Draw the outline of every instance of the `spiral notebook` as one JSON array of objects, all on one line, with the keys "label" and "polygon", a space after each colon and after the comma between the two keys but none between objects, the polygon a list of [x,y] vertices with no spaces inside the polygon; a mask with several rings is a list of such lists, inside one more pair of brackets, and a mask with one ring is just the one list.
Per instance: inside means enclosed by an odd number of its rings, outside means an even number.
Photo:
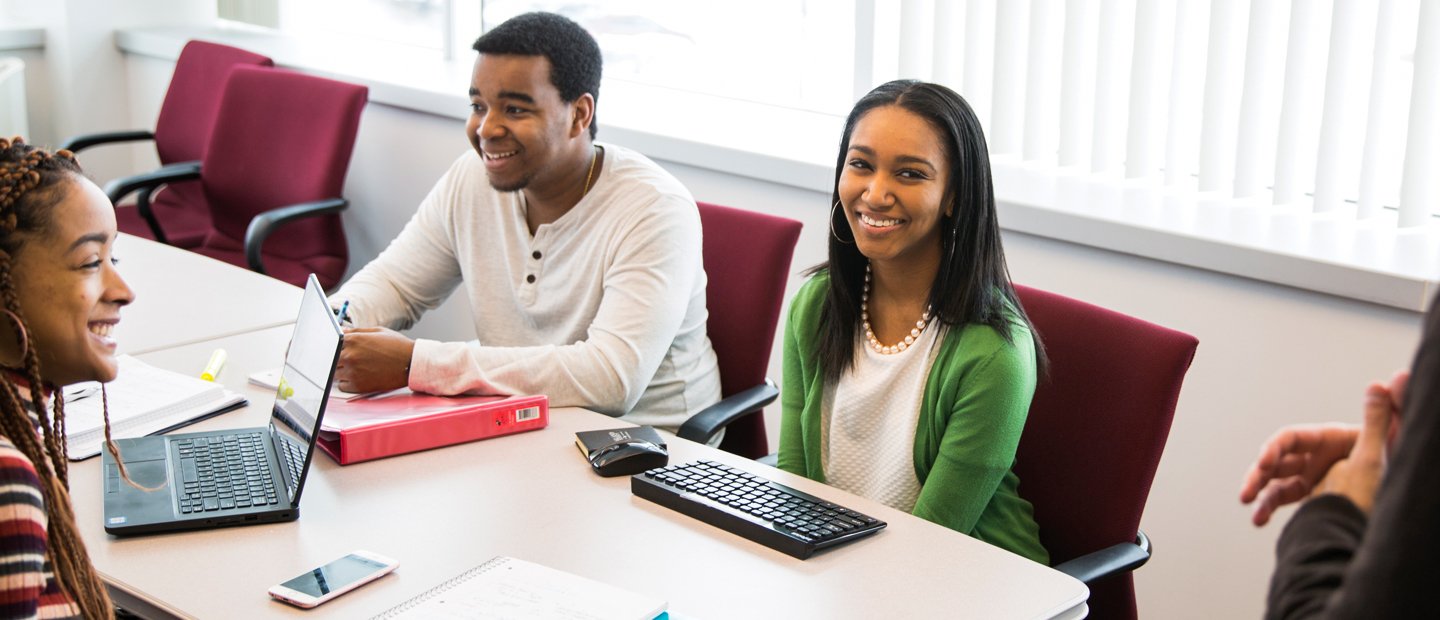
[{"label": "spiral notebook", "polygon": [[661,599],[632,592],[567,572],[511,557],[498,556],[485,563],[467,571],[379,615],[376,619],[422,619],[431,620],[483,618],[499,620],[523,619],[610,620],[647,620],[667,618],[667,603]]}]

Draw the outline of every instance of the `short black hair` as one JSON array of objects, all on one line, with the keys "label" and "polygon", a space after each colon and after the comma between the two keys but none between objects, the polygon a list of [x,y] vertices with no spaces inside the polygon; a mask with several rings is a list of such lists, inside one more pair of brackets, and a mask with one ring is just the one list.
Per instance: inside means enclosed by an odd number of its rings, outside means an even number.
[{"label": "short black hair", "polygon": [[[550,81],[557,89],[563,101],[572,102],[587,92],[597,101],[602,72],[602,57],[598,44],[588,31],[575,22],[561,15],[544,12],[530,12],[513,17],[479,37],[471,47],[480,54],[542,56],[548,59],[551,66]],[[590,130],[591,139],[595,137],[598,126],[592,115]]]}]

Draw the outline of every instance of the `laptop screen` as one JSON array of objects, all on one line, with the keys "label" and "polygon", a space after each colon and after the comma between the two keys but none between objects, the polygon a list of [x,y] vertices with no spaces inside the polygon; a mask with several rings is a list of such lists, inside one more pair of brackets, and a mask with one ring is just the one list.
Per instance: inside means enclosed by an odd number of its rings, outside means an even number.
[{"label": "laptop screen", "polygon": [[[300,467],[288,467],[283,462],[281,469],[293,502],[297,500],[313,450],[313,439],[318,432],[340,348],[343,333],[313,273],[308,279],[279,381],[270,426],[277,454],[283,461],[289,454],[298,460],[303,452],[302,463],[291,463]],[[284,446],[287,442],[292,444],[289,450]]]}]

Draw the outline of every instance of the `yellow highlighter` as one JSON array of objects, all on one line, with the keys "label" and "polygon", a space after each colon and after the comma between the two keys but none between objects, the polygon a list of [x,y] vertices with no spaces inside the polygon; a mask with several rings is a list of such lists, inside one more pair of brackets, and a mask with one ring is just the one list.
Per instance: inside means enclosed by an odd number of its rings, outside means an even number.
[{"label": "yellow highlighter", "polygon": [[221,371],[227,359],[227,352],[223,349],[216,349],[212,354],[200,377],[204,380],[213,382]]}]

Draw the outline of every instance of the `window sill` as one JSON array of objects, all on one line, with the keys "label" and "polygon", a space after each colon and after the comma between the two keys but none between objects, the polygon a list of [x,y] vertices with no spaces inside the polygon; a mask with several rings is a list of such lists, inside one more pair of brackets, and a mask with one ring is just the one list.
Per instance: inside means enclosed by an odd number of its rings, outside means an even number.
[{"label": "window sill", "polygon": [[[1421,312],[1440,281],[1440,225],[1397,231],[1393,213],[1364,223],[1311,215],[1296,209],[1267,206],[1124,181],[1099,179],[996,158],[993,165],[999,215],[1005,229]],[[833,180],[834,152],[844,118],[712,96],[701,96],[609,79],[601,90],[606,102],[598,118],[607,140],[633,147],[655,158],[828,194]],[[466,119],[471,59],[446,62],[431,54],[405,48],[296,40],[265,30],[228,25],[211,28],[156,27],[120,30],[116,42],[123,52],[174,60],[186,40],[198,37],[270,54],[281,66],[368,85],[372,102],[457,119]]]}]

